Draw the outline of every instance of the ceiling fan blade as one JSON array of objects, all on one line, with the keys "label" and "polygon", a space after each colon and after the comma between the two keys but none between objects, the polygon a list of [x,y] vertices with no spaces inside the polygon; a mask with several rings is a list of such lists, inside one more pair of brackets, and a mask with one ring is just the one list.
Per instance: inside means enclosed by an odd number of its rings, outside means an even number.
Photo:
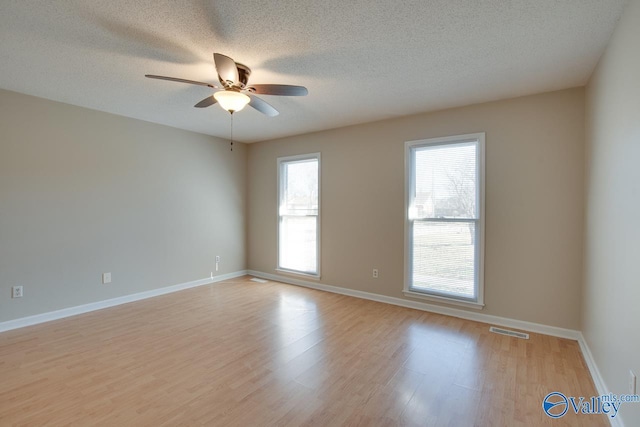
[{"label": "ceiling fan blade", "polygon": [[237,66],[234,60],[227,56],[218,53],[214,53],[214,60],[219,79],[221,84],[226,87],[230,85],[238,84],[239,80],[239,76]]},{"label": "ceiling fan blade", "polygon": [[218,87],[216,86],[208,83],[178,78],[168,77],[164,76],[152,75],[147,74],[145,77],[155,79],[156,79],[179,82],[184,83],[198,85],[205,86],[216,89]]},{"label": "ceiling fan blade", "polygon": [[196,104],[194,107],[199,108],[205,108],[210,106],[216,103],[217,101],[213,96],[209,96]]},{"label": "ceiling fan blade", "polygon": [[273,117],[278,115],[279,113],[275,108],[263,100],[252,94],[247,94],[250,98],[249,105],[255,109],[268,116]]},{"label": "ceiling fan blade", "polygon": [[307,88],[302,86],[287,85],[275,84],[255,84],[257,85],[252,85],[247,89],[251,92],[257,94],[269,95],[292,96],[304,96],[308,94]]}]

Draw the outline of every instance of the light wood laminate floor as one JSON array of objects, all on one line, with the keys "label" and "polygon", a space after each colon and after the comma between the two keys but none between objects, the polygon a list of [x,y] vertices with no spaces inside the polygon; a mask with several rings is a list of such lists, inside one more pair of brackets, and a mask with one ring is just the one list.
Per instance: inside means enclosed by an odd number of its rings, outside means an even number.
[{"label": "light wood laminate floor", "polygon": [[338,426],[343,425],[522,426],[608,425],[605,416],[569,414],[554,421],[542,413],[542,398],[549,392],[558,391],[575,396],[592,397],[596,392],[576,342],[535,334],[528,341],[492,334],[484,324],[273,282],[255,283],[244,277],[0,334],[0,425],[104,425],[121,426],[206,425],[223,426],[288,425]]}]

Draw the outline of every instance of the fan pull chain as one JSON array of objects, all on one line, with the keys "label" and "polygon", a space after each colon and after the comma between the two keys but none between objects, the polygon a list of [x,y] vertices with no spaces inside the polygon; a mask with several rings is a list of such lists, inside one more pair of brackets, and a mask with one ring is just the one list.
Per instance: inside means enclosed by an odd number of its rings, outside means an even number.
[{"label": "fan pull chain", "polygon": [[233,111],[231,111],[231,119],[230,124],[231,122],[230,136],[231,134],[230,147],[231,147],[230,150],[233,151]]}]

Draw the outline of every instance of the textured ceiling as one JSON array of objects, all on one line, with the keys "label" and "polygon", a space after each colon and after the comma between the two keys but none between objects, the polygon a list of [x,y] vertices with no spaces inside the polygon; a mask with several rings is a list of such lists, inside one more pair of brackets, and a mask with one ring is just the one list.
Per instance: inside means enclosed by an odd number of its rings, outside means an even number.
[{"label": "textured ceiling", "polygon": [[251,142],[439,109],[577,86],[585,84],[622,13],[625,0],[339,0],[218,1],[130,0],[89,1],[85,0],[1,0],[0,5],[0,88],[212,135],[229,138],[230,116],[217,106],[197,110],[193,105],[211,93],[209,88],[143,78],[145,74],[156,74],[216,83],[212,52],[220,52],[252,68],[251,83],[302,84],[310,89],[308,97],[262,97],[280,111],[280,115],[271,119],[249,108],[234,115],[234,137],[239,141]]}]

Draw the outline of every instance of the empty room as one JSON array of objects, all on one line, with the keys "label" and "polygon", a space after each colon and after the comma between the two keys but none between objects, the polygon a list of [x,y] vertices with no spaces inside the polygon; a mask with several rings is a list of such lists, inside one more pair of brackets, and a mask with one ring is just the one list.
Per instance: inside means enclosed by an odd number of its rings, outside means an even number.
[{"label": "empty room", "polygon": [[0,5],[0,426],[640,426],[640,405],[636,377],[640,372],[640,167],[640,0],[325,1],[1,0]]}]

